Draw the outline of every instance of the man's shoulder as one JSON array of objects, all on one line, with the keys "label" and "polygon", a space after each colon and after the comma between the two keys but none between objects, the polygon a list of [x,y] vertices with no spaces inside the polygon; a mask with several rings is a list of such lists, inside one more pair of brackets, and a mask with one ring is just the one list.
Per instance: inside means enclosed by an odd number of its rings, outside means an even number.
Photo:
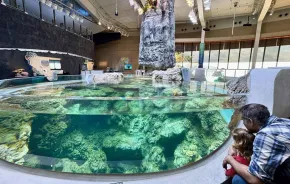
[{"label": "man's shoulder", "polygon": [[283,130],[290,130],[290,121],[289,119],[281,118],[275,118],[275,120],[273,121],[265,127],[259,131],[257,135],[265,133],[268,134],[273,134],[282,133]]}]

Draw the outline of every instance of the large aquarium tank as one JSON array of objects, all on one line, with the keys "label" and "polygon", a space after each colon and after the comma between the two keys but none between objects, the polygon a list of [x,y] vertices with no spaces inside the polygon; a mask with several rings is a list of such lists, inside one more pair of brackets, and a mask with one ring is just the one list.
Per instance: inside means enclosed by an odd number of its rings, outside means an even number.
[{"label": "large aquarium tank", "polygon": [[224,144],[231,132],[227,127],[235,107],[228,102],[229,97],[225,88],[225,82],[200,82],[192,81],[187,83],[154,81],[150,78],[140,78],[132,76],[127,76],[119,84],[88,84],[78,76],[59,76],[58,81],[48,82],[42,77],[1,81],[0,88],[0,158],[6,161],[23,166],[59,172],[94,174],[104,173],[134,174],[160,172],[180,168],[206,158]]}]

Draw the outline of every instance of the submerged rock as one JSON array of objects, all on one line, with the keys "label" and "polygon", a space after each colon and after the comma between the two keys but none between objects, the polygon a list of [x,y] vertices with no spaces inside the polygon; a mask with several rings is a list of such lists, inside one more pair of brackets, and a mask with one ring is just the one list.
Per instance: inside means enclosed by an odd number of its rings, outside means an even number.
[{"label": "submerged rock", "polygon": [[161,138],[170,138],[174,136],[174,135],[178,135],[183,133],[188,130],[191,126],[191,125],[190,121],[186,118],[170,118],[165,121],[159,132],[161,136]]},{"label": "submerged rock", "polygon": [[207,99],[203,98],[195,98],[188,100],[185,104],[185,109],[191,110],[192,109],[201,109],[205,108],[209,105]]},{"label": "submerged rock", "polygon": [[[79,131],[75,131],[63,137],[61,141],[59,146],[60,148],[60,150],[63,150],[66,152],[63,156],[73,159],[85,160],[88,159],[90,153],[89,152],[90,147],[89,146],[84,138],[83,134]],[[60,152],[62,153],[63,151]],[[61,154],[60,156],[62,156]]]},{"label": "submerged rock", "polygon": [[41,162],[38,156],[34,155],[33,155],[28,154],[24,156],[24,161],[23,165],[29,167],[36,168],[40,168],[41,166]]},{"label": "submerged rock", "polygon": [[119,100],[115,102],[114,105],[114,111],[119,112],[127,112],[129,109],[128,102],[125,100]]},{"label": "submerged rock", "polygon": [[144,105],[143,104],[141,100],[132,100],[134,101],[130,101],[128,104],[129,108],[130,108],[130,112],[134,114],[140,113],[143,112]]},{"label": "submerged rock", "polygon": [[163,153],[163,149],[161,147],[155,146],[148,151],[148,152],[142,162],[141,167],[144,172],[157,172],[164,169],[166,165],[166,161],[165,157]]},{"label": "submerged rock", "polygon": [[123,174],[129,174],[140,173],[140,169],[139,166],[135,165],[133,161],[133,163],[128,163],[125,161],[127,163],[122,163],[122,162],[118,164],[116,169],[115,172]]},{"label": "submerged rock", "polygon": [[119,132],[113,136],[108,136],[104,139],[103,143],[103,147],[105,152],[107,156],[110,161],[125,160],[142,160],[141,147],[145,140],[145,137],[134,135],[131,136],[124,133]]},{"label": "submerged rock", "polygon": [[168,99],[155,99],[151,101],[153,102],[153,103],[156,107],[160,108],[163,108],[168,105],[169,101]]},{"label": "submerged rock", "polygon": [[195,142],[193,141],[183,141],[176,149],[174,153],[174,165],[176,168],[181,167],[191,162],[197,161],[197,160],[201,159],[201,156],[199,154],[199,149]]},{"label": "submerged rock", "polygon": [[156,70],[152,72],[152,80],[156,80],[173,81],[182,81],[182,77],[181,70],[180,68],[169,68],[165,71],[160,71]]},{"label": "submerged rock", "polygon": [[[24,156],[28,153],[29,149],[28,150],[27,142],[23,141],[21,141],[11,144],[4,144],[0,145],[0,158],[6,160],[6,161],[15,163],[20,160],[22,160]],[[22,164],[21,162],[20,164]]]},{"label": "submerged rock", "polygon": [[32,111],[36,111],[48,113],[56,112],[61,113],[65,113],[66,109],[64,107],[65,103],[66,105],[66,100],[64,99],[59,98],[55,99],[45,99],[41,98],[37,99],[33,98],[34,99],[26,99],[28,100],[24,103],[22,103],[22,107],[28,110]]},{"label": "submerged rock", "polygon": [[88,159],[84,165],[85,167],[88,163],[90,170],[94,173],[109,173],[110,171],[109,167],[107,163],[107,161],[106,154],[101,150],[94,151],[96,150],[93,151],[92,150],[88,156]]},{"label": "submerged rock", "polygon": [[6,160],[6,161],[22,165],[24,161],[23,157],[29,152],[28,145],[28,138],[30,137],[31,131],[31,126],[33,115],[29,113],[24,113],[9,111],[0,111],[0,158]]}]

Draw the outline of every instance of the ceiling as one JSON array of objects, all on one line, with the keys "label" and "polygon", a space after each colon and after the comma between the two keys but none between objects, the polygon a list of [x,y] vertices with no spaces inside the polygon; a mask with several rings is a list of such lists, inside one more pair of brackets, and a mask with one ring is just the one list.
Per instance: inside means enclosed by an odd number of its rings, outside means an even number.
[{"label": "ceiling", "polygon": [[[251,15],[253,8],[255,0],[212,0],[211,6],[211,10],[205,12],[205,16],[206,20],[226,18],[233,17],[235,10],[236,12],[236,16]],[[117,0],[118,4],[118,11],[119,15],[117,16],[114,15],[116,7],[116,0],[95,0],[111,18],[124,25],[130,29],[135,29],[140,27],[141,18],[136,11],[134,11],[133,7],[130,7],[129,0]],[[188,15],[191,9],[187,6],[186,0],[175,0],[175,15],[176,23],[185,23],[190,22]],[[277,0],[275,5],[275,9],[280,9],[284,7],[290,7],[290,0]],[[238,6],[234,9],[234,2],[238,2]],[[140,0],[144,4],[146,0]]]}]

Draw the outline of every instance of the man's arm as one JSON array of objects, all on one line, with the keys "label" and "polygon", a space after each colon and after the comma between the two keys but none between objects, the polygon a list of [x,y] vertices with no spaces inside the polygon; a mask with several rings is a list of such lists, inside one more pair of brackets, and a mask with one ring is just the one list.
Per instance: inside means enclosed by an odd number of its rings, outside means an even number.
[{"label": "man's arm", "polygon": [[235,160],[232,156],[227,156],[224,160],[223,165],[225,168],[227,163],[231,165],[237,173],[238,174],[250,184],[263,184],[263,182],[257,177],[248,172],[248,166],[241,164]]}]

